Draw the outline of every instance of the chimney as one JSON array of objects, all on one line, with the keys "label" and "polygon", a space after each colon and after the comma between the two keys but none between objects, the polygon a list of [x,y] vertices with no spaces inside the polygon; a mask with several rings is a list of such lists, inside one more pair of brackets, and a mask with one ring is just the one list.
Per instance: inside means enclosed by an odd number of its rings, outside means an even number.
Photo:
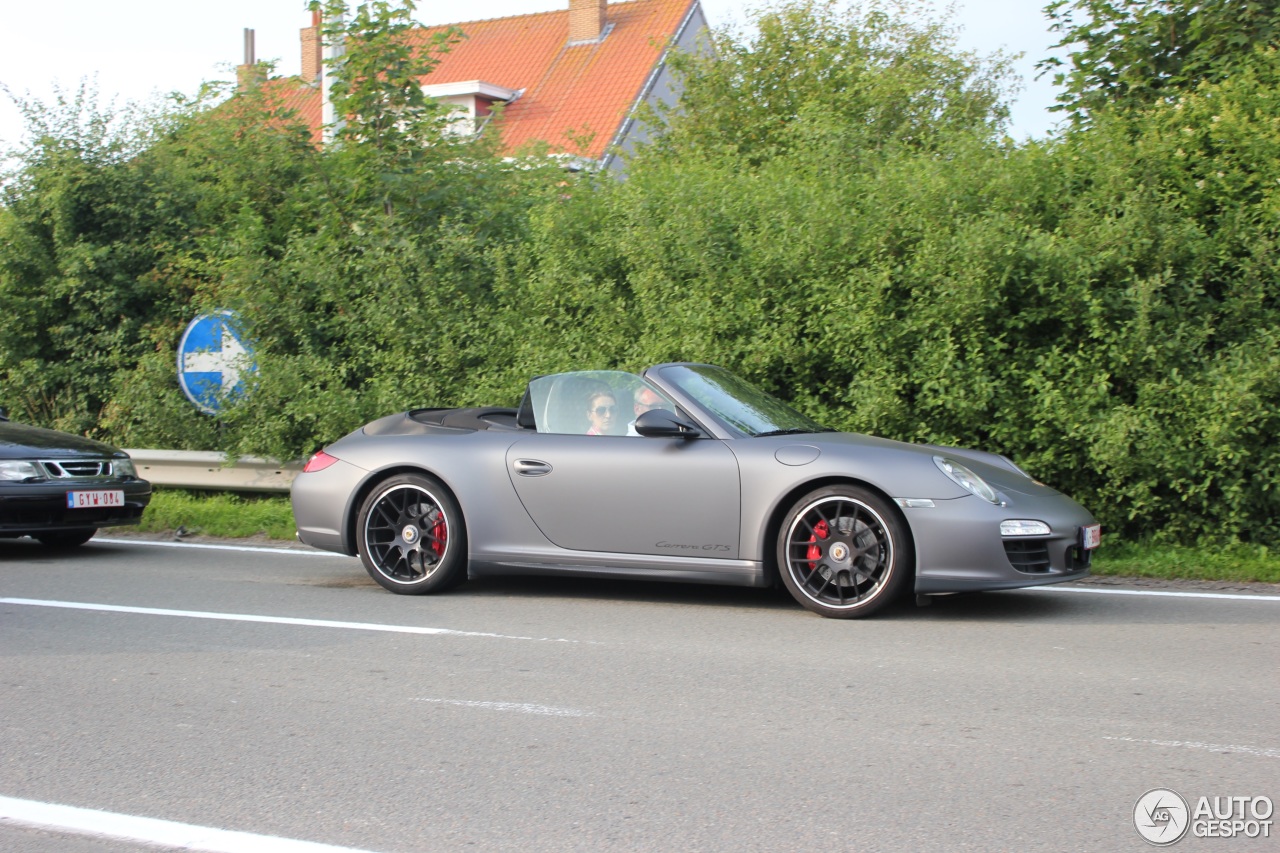
[{"label": "chimney", "polygon": [[264,70],[257,65],[255,53],[255,30],[248,28],[243,29],[244,37],[244,63],[237,67],[237,88],[241,91],[245,91],[255,87],[265,78]]},{"label": "chimney", "polygon": [[300,75],[304,83],[311,84],[315,83],[321,75],[322,65],[321,13],[317,11],[312,12],[312,26],[300,29],[301,43],[301,70]]},{"label": "chimney", "polygon": [[568,43],[573,44],[598,41],[605,26],[606,9],[607,5],[606,0],[569,0],[569,24]]},{"label": "chimney", "polygon": [[322,49],[323,61],[320,66],[321,70],[319,82],[321,91],[322,142],[327,145],[333,141],[344,124],[344,120],[339,116],[333,103],[331,93],[335,73],[340,73],[340,64],[345,51],[344,39],[345,23],[345,14],[340,14],[335,18],[328,19],[320,28],[323,34],[324,29],[337,30],[332,37],[322,39]]}]

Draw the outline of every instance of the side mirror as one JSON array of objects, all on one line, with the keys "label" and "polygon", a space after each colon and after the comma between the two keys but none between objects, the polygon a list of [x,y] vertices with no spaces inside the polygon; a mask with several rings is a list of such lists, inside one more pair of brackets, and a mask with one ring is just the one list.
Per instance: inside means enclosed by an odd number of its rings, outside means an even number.
[{"label": "side mirror", "polygon": [[653,409],[638,416],[635,422],[635,430],[640,436],[649,437],[677,438],[689,438],[696,437],[701,434],[697,426],[691,422],[682,418],[671,412],[663,409]]},{"label": "side mirror", "polygon": [[9,419],[7,415],[7,411],[3,408],[0,408],[0,421],[8,421]]}]

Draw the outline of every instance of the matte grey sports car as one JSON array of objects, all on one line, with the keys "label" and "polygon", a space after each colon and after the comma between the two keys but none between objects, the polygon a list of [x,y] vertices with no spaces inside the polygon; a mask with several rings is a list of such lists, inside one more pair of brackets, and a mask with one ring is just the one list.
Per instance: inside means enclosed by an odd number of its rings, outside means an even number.
[{"label": "matte grey sports car", "polygon": [[315,453],[292,485],[292,502],[301,542],[361,558],[372,579],[395,593],[439,592],[472,576],[491,574],[567,574],[768,586],[778,577],[801,605],[824,616],[846,618],[868,615],[911,589],[918,595],[1015,588],[1085,577],[1101,528],[1084,508],[993,453],[912,444],[829,430],[719,367],[674,362],[651,367],[639,375],[617,371],[582,371],[539,377],[530,382],[518,408],[417,409],[377,420]]}]

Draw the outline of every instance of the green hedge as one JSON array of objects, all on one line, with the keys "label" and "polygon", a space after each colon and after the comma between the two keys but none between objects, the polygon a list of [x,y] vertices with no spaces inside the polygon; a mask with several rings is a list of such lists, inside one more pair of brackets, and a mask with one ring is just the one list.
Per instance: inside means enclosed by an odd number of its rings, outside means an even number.
[{"label": "green hedge", "polygon": [[[663,360],[703,360],[732,367],[831,426],[909,440],[977,446],[1005,453],[1089,506],[1113,533],[1170,542],[1279,542],[1280,356],[1276,292],[1280,197],[1280,57],[1262,50],[1233,77],[1140,112],[1096,116],[1089,128],[1046,141],[1015,144],[998,136],[1001,113],[988,88],[962,82],[977,66],[923,62],[951,74],[950,103],[971,99],[975,109],[951,111],[931,135],[913,127],[876,136],[867,117],[885,104],[840,101],[841,112],[800,103],[780,129],[752,116],[756,146],[704,143],[678,119],[669,140],[633,159],[625,183],[606,176],[569,176],[554,166],[506,163],[482,149],[422,148],[410,170],[355,142],[320,153],[281,114],[263,121],[264,104],[234,113],[193,111],[123,157],[105,136],[95,144],[43,142],[0,207],[0,314],[10,319],[0,340],[0,398],[16,416],[108,437],[121,444],[300,457],[378,415],[418,405],[515,404],[529,375],[573,367],[641,367]],[[172,358],[183,320],[215,306],[240,310],[257,345],[261,377],[248,398],[216,421],[196,413],[177,389]],[[945,50],[946,43],[924,39],[909,50]]]}]

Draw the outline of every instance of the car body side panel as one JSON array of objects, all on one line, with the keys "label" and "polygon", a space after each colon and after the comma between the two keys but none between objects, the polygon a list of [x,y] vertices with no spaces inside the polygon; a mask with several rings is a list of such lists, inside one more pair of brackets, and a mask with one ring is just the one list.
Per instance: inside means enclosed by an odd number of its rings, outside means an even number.
[{"label": "car body side panel", "polygon": [[[1087,570],[1072,569],[1065,555],[1076,543],[1080,527],[1095,523],[1091,515],[1071,499],[977,453],[971,458],[962,451],[949,451],[995,487],[1003,502],[996,505],[970,494],[941,474],[932,459],[941,451],[851,433],[740,439],[728,444],[739,459],[743,480],[742,557],[751,560],[768,560],[774,547],[767,528],[769,519],[789,508],[787,496],[804,491],[809,483],[838,480],[863,482],[891,499],[911,498],[932,500],[933,506],[901,508],[915,546],[917,592],[932,592],[1008,588],[1054,582],[1087,575]],[[999,524],[1005,519],[1034,519],[1049,523],[1053,535],[1043,538],[1053,557],[1051,571],[1033,576],[1015,569],[1006,554]]]},{"label": "car body side panel", "polygon": [[[745,559],[760,560],[772,555],[773,542],[767,540],[766,525],[775,512],[786,510],[785,497],[809,483],[830,479],[857,480],[879,490],[889,498],[903,497],[957,498],[968,494],[941,474],[929,456],[914,452],[909,445],[866,436],[833,433],[829,434],[746,438],[727,443],[738,459],[742,474],[743,520],[741,554]],[[780,460],[806,459],[812,460],[802,464],[788,464]]]},{"label": "car body side panel", "polygon": [[[342,461],[322,471],[298,475],[293,486],[295,516],[309,523],[299,531],[304,542],[348,554],[355,554],[354,527],[362,496],[379,481],[405,470],[424,472],[442,481],[459,501],[467,526],[469,548],[473,560],[485,561],[491,553],[505,554],[550,544],[536,527],[517,498],[505,468],[506,450],[522,433],[492,431],[458,432],[452,434],[367,436],[356,432],[328,446],[325,450]],[[335,535],[340,545],[333,548]]]},{"label": "car body side panel", "polygon": [[711,439],[683,439],[616,436],[532,435],[515,442],[506,453],[507,470],[526,510],[549,540],[562,548],[577,551],[734,559],[739,555],[740,503],[738,461],[722,441]]},{"label": "car body side panel", "polygon": [[[547,451],[567,472],[588,471],[600,477],[602,460],[592,453],[574,454],[570,436],[478,432],[446,435],[370,436],[355,433],[325,448],[340,461],[323,470],[299,475],[293,486],[293,501],[302,542],[337,553],[355,554],[354,527],[359,501],[375,484],[399,471],[417,470],[439,478],[458,498],[468,528],[470,574],[571,574],[601,577],[629,577],[756,586],[768,583],[761,562],[736,559],[732,551],[649,547],[647,554],[560,548],[543,535],[517,496],[507,461],[531,455],[511,451],[515,443],[524,442],[521,450]],[[714,508],[724,532],[720,543],[736,549],[738,525],[738,479],[735,459],[721,443],[710,439],[693,447],[689,442],[664,439],[580,436],[608,455],[608,446],[632,448],[656,470],[638,469],[640,474],[659,484],[657,459],[667,455],[667,468],[694,459],[692,470],[715,471],[730,496],[727,500],[707,484],[681,491],[679,501],[670,500],[681,475],[648,491],[648,502],[665,504],[677,537],[688,519],[669,510],[678,502],[697,520],[705,502]],[[629,516],[627,508],[600,502],[598,509],[611,525]],[[661,542],[651,526],[637,525],[636,548]],[[638,496],[623,492],[619,500],[635,502]],[[584,543],[608,546],[606,541]]]}]

